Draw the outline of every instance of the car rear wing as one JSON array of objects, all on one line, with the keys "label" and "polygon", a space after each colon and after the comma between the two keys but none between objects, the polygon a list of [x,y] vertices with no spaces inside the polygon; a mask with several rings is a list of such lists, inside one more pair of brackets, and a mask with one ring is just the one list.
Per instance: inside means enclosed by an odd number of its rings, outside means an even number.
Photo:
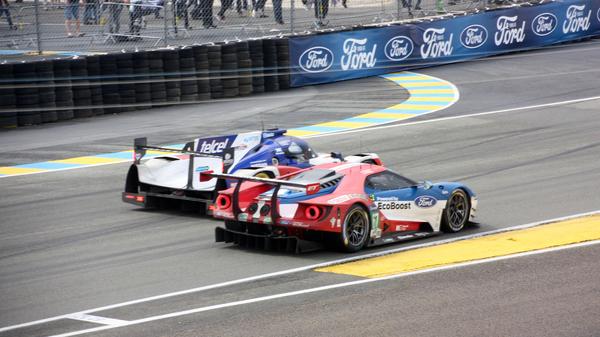
[{"label": "car rear wing", "polygon": [[320,191],[322,186],[327,186],[342,178],[344,175],[338,174],[324,178],[314,182],[304,183],[278,179],[264,178],[244,176],[240,176],[231,174],[217,174],[210,171],[205,171],[200,173],[201,179],[215,178],[229,180],[234,180],[238,181],[234,189],[231,202],[233,210],[233,214],[236,219],[241,212],[239,205],[239,193],[241,186],[244,181],[248,181],[257,182],[269,185],[274,186],[271,198],[271,220],[274,224],[279,217],[277,205],[277,195],[281,187],[283,186],[290,189],[295,189],[300,191],[304,191],[308,195],[316,194]]},{"label": "car rear wing", "polygon": [[191,150],[194,144],[193,142],[186,143],[184,147],[181,149],[168,148],[155,146],[151,146],[147,145],[147,140],[146,136],[141,138],[134,138],[134,158],[135,164],[139,164],[141,160],[146,154],[147,150],[155,150],[165,152],[191,155],[197,157],[201,157],[222,158],[222,156],[208,154]]}]

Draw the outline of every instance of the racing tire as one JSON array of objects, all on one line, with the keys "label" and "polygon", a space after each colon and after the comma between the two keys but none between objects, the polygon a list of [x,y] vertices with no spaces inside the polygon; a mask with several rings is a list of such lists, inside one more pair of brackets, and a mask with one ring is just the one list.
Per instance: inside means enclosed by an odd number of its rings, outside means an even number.
[{"label": "racing tire", "polygon": [[464,228],[468,222],[470,214],[470,205],[469,198],[465,191],[458,189],[453,191],[448,199],[447,203],[442,215],[441,228],[442,231],[448,233],[454,233],[458,232]]},{"label": "racing tire", "polygon": [[354,204],[347,212],[342,225],[342,231],[338,234],[339,240],[338,245],[340,250],[350,253],[356,252],[362,249],[368,241],[370,229],[370,217],[368,212],[362,205]]}]

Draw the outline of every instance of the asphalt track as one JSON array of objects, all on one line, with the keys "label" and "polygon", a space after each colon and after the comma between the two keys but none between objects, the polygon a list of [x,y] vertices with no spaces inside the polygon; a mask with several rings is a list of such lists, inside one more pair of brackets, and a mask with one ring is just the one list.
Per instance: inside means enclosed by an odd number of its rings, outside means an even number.
[{"label": "asphalt track", "polygon": [[[136,299],[328,261],[346,256],[329,251],[295,256],[246,251],[212,242],[214,221],[176,212],[141,211],[120,202],[119,195],[127,167],[126,163],[84,169],[1,179],[0,205],[1,224],[0,247],[0,326],[7,326]],[[100,336],[299,335],[401,335],[414,336],[459,335],[596,336],[600,331],[598,244],[594,245],[327,291],[199,313],[91,334]],[[463,181],[479,193],[479,223],[463,235],[599,209],[600,177],[600,101],[587,100],[546,107],[501,111],[496,113],[408,125],[311,139],[316,149],[338,149],[345,153],[376,150],[391,168],[418,179]],[[339,119],[385,107],[391,95],[407,96],[394,85],[376,77],[243,100],[106,117],[57,125],[47,125],[0,133],[0,165],[5,166],[127,149],[133,137],[145,135],[159,144],[178,143],[198,136],[258,128],[262,119],[267,126],[293,127]],[[448,109],[415,119],[421,121],[600,96],[597,40],[583,43],[428,69],[420,72],[452,81],[460,90],[461,100]],[[98,316],[129,320],[358,279],[354,276],[329,274],[308,271],[94,313]],[[84,329],[98,325],[74,320],[65,320],[0,335],[47,335]],[[451,237],[443,236],[427,240],[367,250],[371,252],[426,243]]]}]

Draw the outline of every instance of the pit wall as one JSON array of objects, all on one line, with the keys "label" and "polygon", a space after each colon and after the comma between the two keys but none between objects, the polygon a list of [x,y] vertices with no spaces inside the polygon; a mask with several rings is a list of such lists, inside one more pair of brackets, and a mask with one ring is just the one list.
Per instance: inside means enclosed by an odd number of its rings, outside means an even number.
[{"label": "pit wall", "polygon": [[521,51],[600,35],[600,0],[565,0],[534,5],[524,5],[433,20],[422,20],[408,24],[392,24],[388,26],[290,38],[290,63],[292,67],[291,86],[295,87],[367,77],[402,70],[419,68],[462,61],[510,52]]}]

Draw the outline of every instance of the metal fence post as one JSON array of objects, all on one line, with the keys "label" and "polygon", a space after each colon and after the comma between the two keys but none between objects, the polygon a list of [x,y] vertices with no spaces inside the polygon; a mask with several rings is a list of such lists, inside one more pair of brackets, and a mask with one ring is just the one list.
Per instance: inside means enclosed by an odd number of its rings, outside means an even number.
[{"label": "metal fence post", "polygon": [[294,0],[291,0],[290,3],[290,30],[292,34],[294,31]]},{"label": "metal fence post", "polygon": [[41,34],[39,16],[39,0],[35,0],[35,5],[34,3],[35,11],[35,24],[36,28],[37,46],[38,55],[42,55]]},{"label": "metal fence post", "polygon": [[396,20],[400,20],[401,8],[401,0],[397,0],[397,11]]},{"label": "metal fence post", "polygon": [[167,1],[165,1],[163,7],[163,15],[164,21],[163,19],[164,27],[164,46],[167,47],[168,45],[168,30],[167,5]]}]

